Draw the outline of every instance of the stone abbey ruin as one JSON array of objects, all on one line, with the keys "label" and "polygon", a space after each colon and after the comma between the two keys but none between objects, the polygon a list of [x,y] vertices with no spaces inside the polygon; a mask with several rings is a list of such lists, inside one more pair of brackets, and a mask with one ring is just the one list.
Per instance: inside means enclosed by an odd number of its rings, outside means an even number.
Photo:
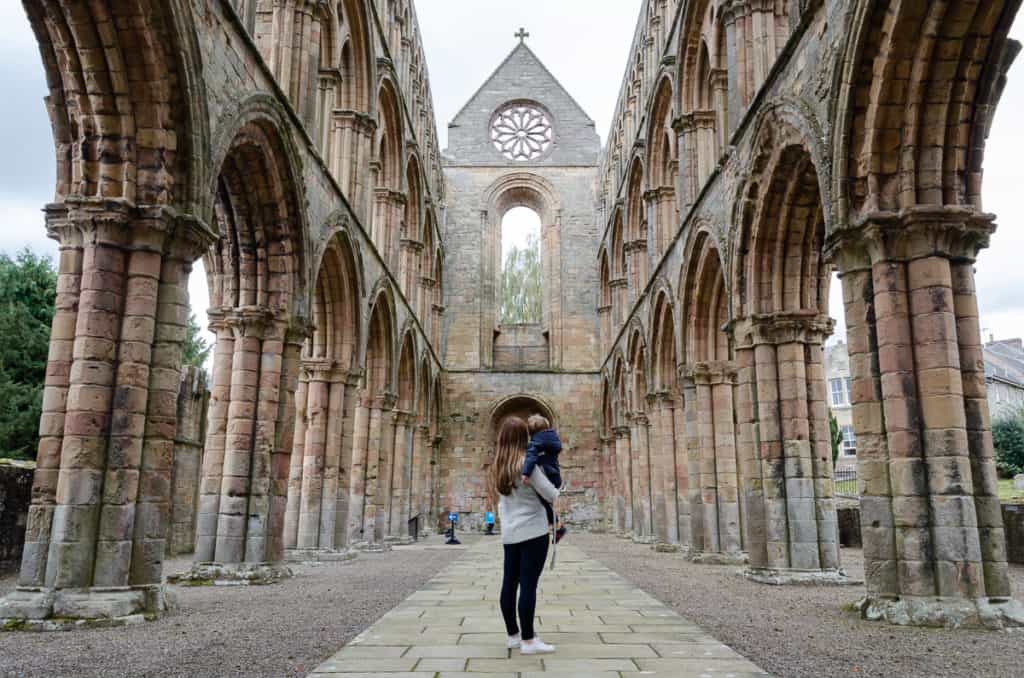
[{"label": "stone abbey ruin", "polygon": [[[606,145],[589,117],[522,39],[448,126],[448,147],[440,149],[424,53],[412,0],[24,0],[46,69],[57,171],[54,201],[44,207],[48,232],[60,245],[59,280],[32,497],[18,588],[0,601],[0,620],[123,619],[162,612],[179,421],[177,405],[190,271],[202,259],[210,293],[209,325],[216,338],[195,500],[193,577],[257,580],[287,576],[286,559],[325,557],[439,530],[449,509],[473,529],[488,509],[483,480],[497,424],[508,414],[544,411],[564,435],[570,522],[651,542],[697,560],[743,564],[749,576],[768,582],[841,581],[822,345],[843,313],[848,331],[866,577],[865,615],[901,624],[1024,625],[1024,609],[1011,596],[987,405],[974,278],[974,259],[996,226],[980,202],[986,135],[1018,45],[1007,37],[1020,0],[644,0]],[[542,318],[535,324],[508,326],[498,320],[503,216],[514,207],[530,207],[541,219]],[[827,308],[833,271],[840,275],[845,308]]]}]

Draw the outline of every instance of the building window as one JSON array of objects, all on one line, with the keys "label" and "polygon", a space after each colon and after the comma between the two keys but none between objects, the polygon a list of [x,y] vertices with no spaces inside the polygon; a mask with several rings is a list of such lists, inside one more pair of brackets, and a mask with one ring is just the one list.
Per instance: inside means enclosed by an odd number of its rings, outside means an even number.
[{"label": "building window", "polygon": [[842,440],[842,446],[843,454],[847,456],[852,456],[856,454],[856,437],[852,426],[841,426]]},{"label": "building window", "polygon": [[840,378],[830,380],[831,396],[831,402],[833,406],[838,406],[845,405],[846,401],[844,385],[844,380]]}]

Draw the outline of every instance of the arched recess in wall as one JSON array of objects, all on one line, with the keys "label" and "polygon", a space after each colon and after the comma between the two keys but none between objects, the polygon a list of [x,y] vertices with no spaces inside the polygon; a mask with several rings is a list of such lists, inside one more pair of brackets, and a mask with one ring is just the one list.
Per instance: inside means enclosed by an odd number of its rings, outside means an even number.
[{"label": "arched recess in wall", "polygon": [[697,223],[688,238],[678,291],[682,320],[682,343],[686,367],[683,385],[687,421],[697,425],[687,427],[690,517],[693,548],[697,551],[724,557],[738,557],[743,549],[739,496],[734,397],[736,369],[729,337],[723,329],[729,320],[729,305],[722,258],[713,235],[704,224]]},{"label": "arched recess in wall", "polygon": [[401,229],[399,267],[397,276],[405,296],[410,305],[414,310],[418,307],[419,279],[420,261],[423,255],[423,226],[422,222],[423,204],[423,193],[421,185],[421,173],[419,159],[414,153],[409,153],[405,170],[405,201]]},{"label": "arched recess in wall", "polygon": [[411,515],[414,460],[414,448],[417,384],[425,376],[416,373],[418,365],[415,334],[408,326],[403,334],[397,369],[397,398],[393,418],[393,437],[384,446],[385,459],[381,469],[387,481],[387,521],[386,536],[405,538],[409,536],[409,520]]},{"label": "arched recess in wall", "polygon": [[650,355],[651,385],[654,396],[650,417],[652,429],[654,457],[652,464],[655,532],[664,542],[690,544],[691,537],[689,520],[687,450],[683,438],[685,430],[682,396],[678,381],[677,337],[676,322],[671,293],[667,283],[663,282],[652,307]]},{"label": "arched recess in wall", "polygon": [[378,121],[375,160],[372,166],[373,184],[373,213],[371,231],[374,244],[381,257],[389,267],[395,268],[400,228],[407,196],[402,192],[403,162],[405,144],[401,113],[400,100],[394,85],[388,77],[382,81],[378,94],[377,107]]},{"label": "arched recess in wall", "polygon": [[685,208],[692,205],[704,184],[708,179],[727,145],[729,133],[729,79],[725,29],[718,13],[718,0],[700,0],[687,4],[682,26],[679,51],[681,56],[679,78],[681,107],[680,155],[683,195],[680,202]]},{"label": "arched recess in wall", "polygon": [[356,253],[346,231],[340,230],[332,237],[324,254],[317,275],[312,307],[313,332],[304,345],[296,399],[295,426],[289,472],[287,505],[284,523],[284,544],[286,549],[336,549],[346,544],[346,514],[338,509],[348,504],[337,499],[350,491],[351,477],[343,466],[346,456],[342,453],[344,429],[353,426],[346,403],[350,375],[357,369],[361,337],[360,316],[361,285]]},{"label": "arched recess in wall", "polygon": [[626,212],[627,220],[626,234],[627,262],[629,277],[630,299],[638,298],[646,285],[648,272],[647,232],[648,224],[647,213],[644,197],[644,166],[641,158],[637,155],[631,163],[627,185]]},{"label": "arched recess in wall", "polygon": [[352,452],[348,535],[350,540],[380,542],[388,529],[386,509],[389,489],[389,476],[385,474],[394,436],[394,420],[391,415],[396,403],[393,376],[396,359],[396,333],[395,308],[392,293],[386,282],[378,284],[371,298],[365,350],[365,373],[353,424],[353,448]]},{"label": "arched recess in wall", "polygon": [[628,423],[630,432],[632,460],[632,480],[634,487],[634,503],[633,507],[634,525],[634,533],[642,538],[652,537],[654,533],[652,456],[648,407],[648,352],[645,344],[643,328],[637,323],[632,329],[628,344],[629,371],[626,386],[631,404]]},{"label": "arched recess in wall", "polygon": [[276,494],[287,485],[286,473],[294,426],[294,400],[302,342],[306,337],[304,273],[307,265],[301,204],[289,159],[295,156],[273,119],[261,113],[244,113],[238,130],[227,147],[216,184],[215,214],[220,236],[204,258],[210,289],[209,325],[216,338],[196,548],[197,562],[277,562],[283,559],[283,525],[285,497]]},{"label": "arched recess in wall", "polygon": [[[542,177],[526,172],[514,172],[501,177],[486,190],[481,208],[486,220],[486,229],[482,244],[480,341],[482,365],[491,369],[555,368],[562,364],[562,323],[560,241],[560,206],[555,189]],[[510,210],[517,207],[527,207],[540,217],[542,310],[541,325],[520,337],[511,333],[501,336],[500,304],[502,249],[501,235],[503,219]],[[532,346],[529,352],[518,351],[519,346]],[[503,347],[508,350],[496,352],[496,347]],[[503,354],[508,361],[498,363]]]},{"label": "arched recess in wall", "polygon": [[611,346],[613,303],[609,260],[607,247],[602,247],[599,262],[599,282],[597,310],[600,327],[600,356],[606,355]]},{"label": "arched recess in wall", "polygon": [[672,79],[666,75],[661,78],[656,91],[652,108],[647,142],[648,154],[648,191],[644,198],[652,207],[653,220],[651,241],[654,246],[655,261],[659,260],[665,253],[679,225],[679,216],[676,196],[679,162],[676,146],[677,137],[673,129],[674,113]]},{"label": "arched recess in wall", "polygon": [[[541,397],[533,394],[519,394],[502,398],[491,407],[489,434],[490,446],[493,450],[493,444],[502,423],[508,417],[518,417],[525,422],[532,414],[540,414],[547,418],[553,428],[558,428],[556,411],[551,404]],[[489,455],[485,464],[489,463]]]},{"label": "arched recess in wall", "polygon": [[430,424],[439,403],[430,401],[434,398],[434,378],[428,352],[424,351],[420,359],[418,375],[415,415],[412,425],[412,448],[409,529],[414,536],[430,523],[431,499],[433,484],[431,476],[432,470],[432,451],[433,441]]},{"label": "arched recess in wall", "polygon": [[[434,299],[434,265],[436,249],[433,212],[428,204],[425,212],[421,253],[413,283],[418,291],[416,309],[416,313],[423,328],[424,335],[432,342],[433,332],[433,314],[432,307]],[[439,347],[434,346],[435,352],[439,352]]]},{"label": "arched recess in wall", "polygon": [[609,336],[613,336],[616,329],[624,323],[629,303],[629,295],[627,275],[628,270],[626,257],[625,236],[621,207],[616,206],[612,219],[612,225],[610,233],[610,243],[611,257],[610,268],[611,278],[608,284],[611,288],[612,318],[612,332]]}]

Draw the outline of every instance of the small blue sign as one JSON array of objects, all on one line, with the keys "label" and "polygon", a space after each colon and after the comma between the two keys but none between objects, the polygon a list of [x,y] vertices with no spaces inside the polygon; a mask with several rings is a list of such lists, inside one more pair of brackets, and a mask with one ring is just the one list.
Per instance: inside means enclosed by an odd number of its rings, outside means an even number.
[{"label": "small blue sign", "polygon": [[485,524],[494,524],[495,521],[493,512],[487,511],[489,512],[485,512]]},{"label": "small blue sign", "polygon": [[455,512],[451,512],[448,514],[448,518],[450,522],[458,522],[458,514]]}]

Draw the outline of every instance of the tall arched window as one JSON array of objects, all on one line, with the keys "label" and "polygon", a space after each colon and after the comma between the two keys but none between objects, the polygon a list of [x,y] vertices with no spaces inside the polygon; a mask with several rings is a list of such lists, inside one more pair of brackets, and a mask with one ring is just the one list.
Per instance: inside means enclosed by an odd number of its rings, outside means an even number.
[{"label": "tall arched window", "polygon": [[542,304],[542,277],[540,232],[541,220],[537,212],[527,207],[514,207],[506,212],[502,220],[501,235],[501,260],[502,264],[501,287],[501,296],[499,300],[499,317],[501,324],[535,324],[541,322]]}]

